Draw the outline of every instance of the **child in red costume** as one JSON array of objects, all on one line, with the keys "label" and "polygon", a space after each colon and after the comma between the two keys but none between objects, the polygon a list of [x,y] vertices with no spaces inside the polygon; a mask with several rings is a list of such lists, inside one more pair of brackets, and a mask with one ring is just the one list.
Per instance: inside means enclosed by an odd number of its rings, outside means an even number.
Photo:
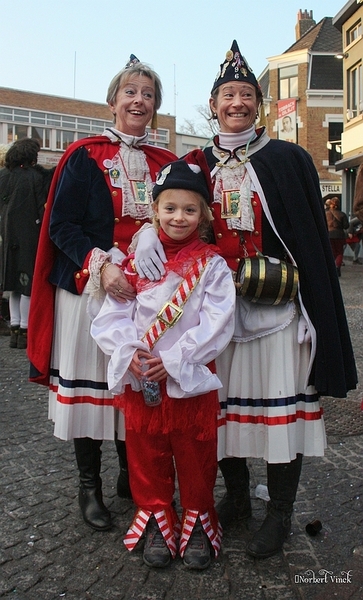
[{"label": "child in red costume", "polygon": [[[124,540],[128,549],[132,550],[146,528],[144,562],[150,567],[166,567],[178,552],[188,568],[203,569],[211,563],[211,549],[216,557],[220,549],[221,529],[214,506],[213,491],[217,470],[217,426],[218,404],[217,390],[222,385],[215,373],[214,360],[225,348],[233,334],[235,290],[230,270],[215,248],[202,241],[203,230],[207,230],[210,220],[211,185],[209,172],[203,153],[199,150],[164,167],[159,174],[153,192],[155,218],[159,236],[167,256],[166,275],[159,281],[153,282],[139,278],[133,266],[132,256],[125,260],[124,271],[137,290],[136,299],[122,304],[107,296],[101,310],[93,322],[91,332],[102,350],[110,356],[108,379],[110,390],[121,398],[125,414],[127,455],[130,467],[130,484],[137,512]],[[160,385],[161,403],[157,406],[146,406],[141,389],[141,375]],[[175,469],[179,480],[180,501],[183,511],[181,524],[173,504]],[[147,362],[147,371],[143,375],[141,359]]]}]

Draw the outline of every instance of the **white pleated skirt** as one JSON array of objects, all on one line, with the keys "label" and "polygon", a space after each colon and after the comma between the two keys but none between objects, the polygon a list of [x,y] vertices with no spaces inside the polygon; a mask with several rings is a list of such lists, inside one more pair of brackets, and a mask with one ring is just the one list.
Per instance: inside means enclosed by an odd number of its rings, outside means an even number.
[{"label": "white pleated skirt", "polygon": [[240,343],[231,342],[217,360],[217,373],[223,384],[223,388],[219,392],[221,411],[218,430],[218,460],[228,457],[249,457],[262,458],[271,463],[280,463],[289,462],[296,458],[297,452],[307,456],[323,456],[326,445],[326,439],[323,415],[318,396],[313,386],[305,387],[310,357],[310,343],[297,344],[298,315],[285,329],[252,341]]},{"label": "white pleated skirt", "polygon": [[85,437],[103,440],[113,440],[117,431],[119,439],[124,439],[124,425],[123,414],[113,407],[113,397],[107,387],[107,368],[109,359],[99,348],[90,335],[91,322],[87,312],[88,294],[83,293],[80,297],[58,288],[56,292],[54,328],[49,393],[49,417],[54,423],[54,435],[63,440]]}]

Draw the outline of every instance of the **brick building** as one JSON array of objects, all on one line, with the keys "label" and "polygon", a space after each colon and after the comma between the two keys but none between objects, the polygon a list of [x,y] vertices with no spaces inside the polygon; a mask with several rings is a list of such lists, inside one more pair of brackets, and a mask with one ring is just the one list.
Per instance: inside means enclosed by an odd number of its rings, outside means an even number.
[{"label": "brick building", "polygon": [[341,62],[335,57],[342,49],[342,40],[330,17],[324,17],[318,24],[313,20],[313,11],[299,10],[295,30],[296,41],[282,54],[268,58],[268,65],[259,78],[264,97],[267,127],[270,137],[284,139],[299,144],[311,154],[319,176],[323,199],[334,195],[341,196],[342,188],[340,174],[335,171],[335,164],[341,157],[341,134],[343,130],[343,71]]},{"label": "brick building", "polygon": [[[76,140],[102,133],[105,128],[112,125],[112,116],[107,104],[103,104],[0,87],[0,144],[7,144],[24,137],[33,137],[38,139],[41,145],[41,150],[38,157],[39,162],[45,166],[51,166],[58,163],[60,157],[69,144]],[[148,128],[149,135],[149,143],[168,148],[174,153],[176,149],[175,116],[158,114],[158,127],[155,132]]]},{"label": "brick building", "polygon": [[346,203],[348,207],[352,207],[357,170],[363,162],[363,28],[362,24],[363,18],[363,0],[349,0],[333,19],[333,23],[341,36],[343,49],[340,56],[343,70],[344,110],[344,130],[342,136],[342,157],[336,164],[336,170],[342,174],[343,196],[347,199]]}]

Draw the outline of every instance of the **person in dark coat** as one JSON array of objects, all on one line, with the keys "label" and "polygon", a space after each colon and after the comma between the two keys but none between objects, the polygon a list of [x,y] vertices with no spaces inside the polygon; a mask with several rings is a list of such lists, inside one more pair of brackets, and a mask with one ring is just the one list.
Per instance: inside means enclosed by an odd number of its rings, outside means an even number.
[{"label": "person in dark coat", "polygon": [[[3,290],[1,278],[1,270],[0,272],[0,335],[10,336],[10,318],[8,304],[9,306],[8,298],[8,294],[4,295]],[[10,146],[9,144],[0,144],[0,169],[4,168],[5,164],[5,157],[8,150]],[[1,250],[2,240],[0,235],[0,254]]]},{"label": "person in dark coat", "polygon": [[348,236],[350,240],[350,243],[348,242],[353,252],[353,257],[352,264],[362,264],[362,260],[359,257],[361,245],[361,242],[363,238],[363,222],[358,219],[358,217],[355,217],[349,221]]},{"label": "person in dark coat", "polygon": [[25,138],[15,142],[8,150],[5,157],[5,168],[0,171],[0,198],[1,220],[1,277],[3,291],[10,292],[9,301],[11,334],[10,339],[10,347],[26,349],[27,345],[27,334],[29,309],[35,259],[44,208],[53,170],[46,169],[36,164],[40,145],[35,139]]},{"label": "person in dark coat", "polygon": [[327,209],[325,212],[328,228],[329,238],[335,262],[338,276],[341,277],[341,268],[343,260],[344,246],[345,248],[348,226],[349,228],[349,223],[347,215],[339,209],[339,200],[336,196],[326,202]]}]

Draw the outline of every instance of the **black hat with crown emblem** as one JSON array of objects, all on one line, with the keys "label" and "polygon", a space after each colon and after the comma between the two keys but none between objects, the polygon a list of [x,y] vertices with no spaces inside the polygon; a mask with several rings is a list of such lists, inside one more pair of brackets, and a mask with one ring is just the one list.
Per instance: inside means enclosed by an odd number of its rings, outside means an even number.
[{"label": "black hat with crown emblem", "polygon": [[158,174],[152,194],[154,202],[162,191],[170,189],[180,189],[193,191],[201,195],[206,201],[209,206],[212,202],[213,194],[210,172],[203,150],[195,149],[183,157],[164,166]]},{"label": "black hat with crown emblem", "polygon": [[255,76],[246,59],[241,54],[236,40],[233,41],[231,49],[227,51],[224,62],[220,65],[220,69],[214,82],[211,93],[222,84],[234,81],[246,82],[251,84],[260,90],[260,87]]}]

